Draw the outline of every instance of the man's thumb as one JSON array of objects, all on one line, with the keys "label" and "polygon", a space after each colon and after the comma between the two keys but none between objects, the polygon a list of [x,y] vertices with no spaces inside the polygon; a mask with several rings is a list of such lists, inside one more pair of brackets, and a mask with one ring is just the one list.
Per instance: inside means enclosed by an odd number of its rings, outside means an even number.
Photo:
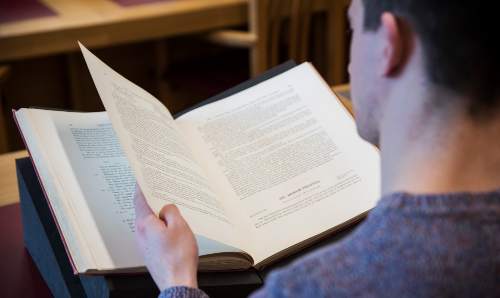
[{"label": "man's thumb", "polygon": [[166,205],[160,210],[159,215],[160,219],[162,219],[168,227],[169,226],[175,225],[184,220],[177,206],[173,204],[170,204]]}]

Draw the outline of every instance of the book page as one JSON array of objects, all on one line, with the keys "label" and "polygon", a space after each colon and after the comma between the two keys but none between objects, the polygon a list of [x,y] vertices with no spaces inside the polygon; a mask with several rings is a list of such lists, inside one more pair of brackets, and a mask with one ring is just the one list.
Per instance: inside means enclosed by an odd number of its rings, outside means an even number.
[{"label": "book page", "polygon": [[[92,255],[91,249],[87,244],[85,237],[80,230],[81,223],[77,218],[78,214],[73,211],[68,200],[64,200],[61,189],[65,184],[59,179],[53,179],[64,170],[52,162],[52,157],[57,156],[60,161],[64,155],[62,147],[58,146],[59,142],[55,129],[51,121],[44,121],[40,123],[32,117],[29,109],[21,109],[15,112],[15,118],[18,125],[34,166],[42,188],[48,202],[52,215],[57,218],[56,223],[58,230],[62,235],[62,240],[67,253],[69,254],[74,273],[84,271],[95,266],[95,261]],[[42,133],[47,127],[52,133]]]},{"label": "book page", "polygon": [[234,226],[230,223],[228,211],[222,205],[207,179],[204,172],[195,160],[191,151],[168,110],[156,99],[151,95],[121,76],[106,65],[81,45],[83,54],[97,89],[125,153],[148,202],[156,213],[167,203],[173,203],[177,205],[195,233],[230,245],[238,247],[238,243]]},{"label": "book page", "polygon": [[134,222],[135,216],[133,198],[136,182],[127,160],[115,135],[106,113],[74,113],[50,111],[31,111],[50,114],[71,169],[71,174],[67,173],[66,178],[75,177],[66,181],[66,189],[78,188],[79,192],[74,192],[71,199],[80,218],[81,226],[88,238],[88,243],[92,248],[96,257],[97,269],[131,268],[144,266],[144,261],[137,248],[134,237]]},{"label": "book page", "polygon": [[[29,109],[39,125],[41,135],[45,137],[49,135],[54,136],[52,143],[60,143],[58,167],[60,171],[58,177],[63,185],[62,192],[68,194],[63,200],[69,203],[81,230],[85,236],[86,244],[91,250],[97,267],[92,269],[107,270],[140,267],[144,266],[143,257],[138,251],[134,236],[135,230],[134,220],[135,214],[133,198],[136,181],[127,159],[113,129],[106,112],[88,113],[65,112]],[[242,251],[201,236],[196,236],[199,247],[200,256],[217,253],[236,252]]]},{"label": "book page", "polygon": [[190,147],[199,149],[196,154],[207,171],[212,171],[211,177],[222,177],[214,184],[227,201],[223,203],[239,212],[240,223],[246,226],[248,243],[245,249],[251,253],[257,263],[287,248],[339,225],[371,209],[375,204],[380,192],[379,179],[379,158],[377,149],[361,140],[357,134],[354,121],[311,65],[306,63],[258,85],[223,100],[204,106],[179,117],[176,121],[191,142]]}]

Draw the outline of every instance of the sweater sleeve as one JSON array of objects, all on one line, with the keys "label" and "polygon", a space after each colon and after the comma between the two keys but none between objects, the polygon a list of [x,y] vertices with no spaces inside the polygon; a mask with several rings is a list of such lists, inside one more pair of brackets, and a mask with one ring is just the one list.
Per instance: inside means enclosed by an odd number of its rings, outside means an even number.
[{"label": "sweater sleeve", "polygon": [[[330,256],[330,249],[325,248],[298,260],[287,266],[273,271],[267,276],[263,287],[255,292],[251,294],[251,298],[266,298],[297,297],[329,297],[328,291],[334,288],[333,268],[339,269],[339,265],[337,261]],[[202,290],[185,287],[173,287],[165,290],[160,294],[159,298],[209,298]],[[341,258],[345,255],[341,254]],[[336,264],[336,266],[331,265]]]},{"label": "sweater sleeve", "polygon": [[158,298],[208,298],[208,295],[200,289],[187,287],[183,286],[175,286],[177,287],[172,287],[168,288],[161,292]]},{"label": "sweater sleeve", "polygon": [[[285,297],[286,295],[282,290],[284,289],[283,285],[280,285],[283,281],[277,273],[272,273],[270,277],[266,280],[266,286],[257,291],[252,294],[251,298]],[[158,298],[210,298],[206,293],[199,289],[182,286],[177,286],[168,288],[161,292]]]},{"label": "sweater sleeve", "polygon": [[297,297],[326,297],[324,290],[330,283],[327,277],[322,276],[321,271],[317,269],[322,267],[320,258],[310,258],[308,259],[303,259],[285,267],[271,272],[267,278],[266,278],[264,286],[251,295],[251,298],[266,298]]},{"label": "sweater sleeve", "polygon": [[265,284],[262,288],[252,293],[251,298],[271,298],[284,297],[283,288],[280,284],[281,284],[281,279],[277,273],[275,272],[274,272],[266,279]]}]

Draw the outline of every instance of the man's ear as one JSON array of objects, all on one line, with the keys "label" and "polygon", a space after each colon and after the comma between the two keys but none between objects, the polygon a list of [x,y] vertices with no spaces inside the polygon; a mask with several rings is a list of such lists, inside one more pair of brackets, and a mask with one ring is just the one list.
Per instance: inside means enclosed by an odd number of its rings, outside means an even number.
[{"label": "man's ear", "polygon": [[403,38],[401,34],[402,33],[399,27],[398,22],[394,14],[388,12],[384,12],[381,17],[381,21],[380,32],[382,40],[382,54],[383,56],[382,63],[380,66],[380,74],[386,76],[392,75],[399,70],[400,66],[403,61],[403,50],[404,52]]}]

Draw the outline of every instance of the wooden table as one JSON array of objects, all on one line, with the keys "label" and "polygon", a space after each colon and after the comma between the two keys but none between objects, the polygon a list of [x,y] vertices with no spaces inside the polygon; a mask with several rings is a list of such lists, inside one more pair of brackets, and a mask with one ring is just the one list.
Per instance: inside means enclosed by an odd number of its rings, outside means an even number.
[{"label": "wooden table", "polygon": [[58,14],[52,17],[36,18],[30,20],[0,24],[0,61],[9,60],[15,60],[32,57],[55,54],[77,50],[77,39],[90,48],[102,47],[129,42],[160,38],[180,34],[212,29],[244,23],[246,19],[245,0],[195,0],[169,1],[125,7],[108,0],[42,0],[46,5]]},{"label": "wooden table", "polygon": [[[248,0],[176,0],[124,7],[109,0],[41,0],[59,15],[51,17],[46,17],[8,23],[0,24],[0,62],[75,51],[78,49],[76,40],[79,40],[90,48],[95,48],[140,41],[159,39],[172,36],[246,24],[248,20]],[[329,0],[313,0],[313,11],[324,10],[328,4]]]},{"label": "wooden table", "polygon": [[351,99],[351,95],[350,84],[343,84],[341,85],[337,85],[332,87],[332,89],[337,96],[338,96],[341,101],[351,114],[352,115],[354,115],[354,111],[353,106]]},{"label": "wooden table", "polygon": [[18,202],[19,198],[17,183],[15,163],[15,159],[16,159],[28,156],[28,152],[24,150],[11,153],[5,154],[0,155],[0,207],[6,205]]}]

